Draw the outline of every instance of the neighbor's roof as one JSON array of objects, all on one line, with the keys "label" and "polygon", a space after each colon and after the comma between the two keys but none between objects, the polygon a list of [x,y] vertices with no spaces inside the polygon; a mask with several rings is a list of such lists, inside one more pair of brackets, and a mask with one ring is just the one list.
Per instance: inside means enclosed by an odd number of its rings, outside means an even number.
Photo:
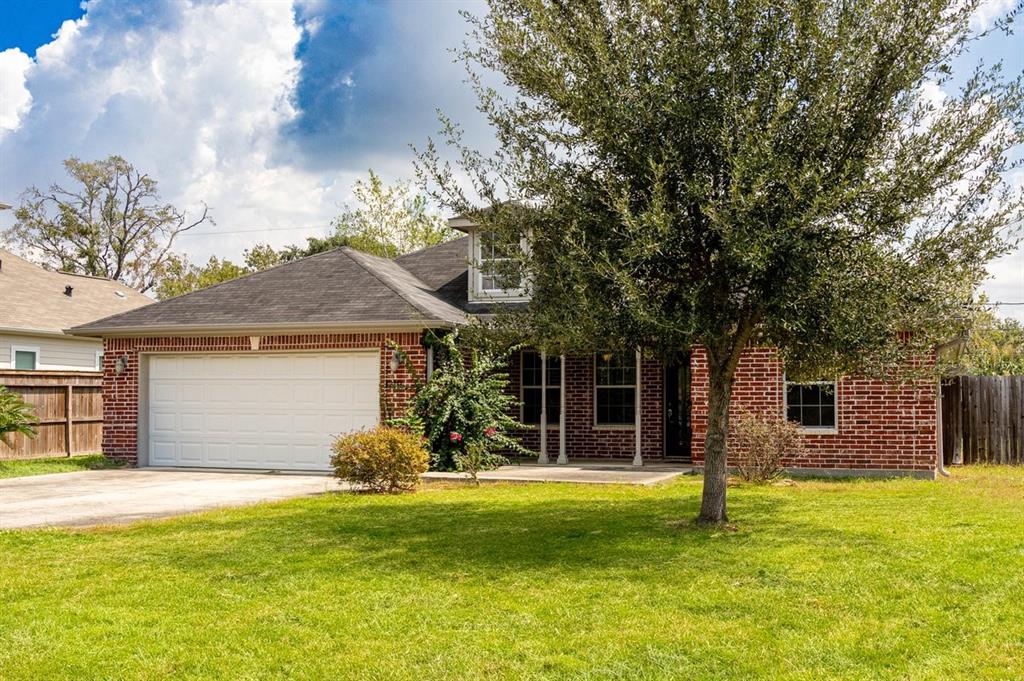
[{"label": "neighbor's roof", "polygon": [[78,327],[72,331],[84,335],[103,335],[161,333],[268,331],[290,329],[340,328],[463,324],[469,320],[462,311],[432,295],[429,287],[394,262],[344,247],[281,265],[237,279]]},{"label": "neighbor's roof", "polygon": [[[66,328],[87,323],[106,316],[135,309],[153,303],[152,299],[116,281],[104,278],[50,271],[29,262],[7,251],[0,249],[0,331],[30,332],[48,334],[63,334]],[[68,286],[72,287],[70,297],[64,292]]]}]

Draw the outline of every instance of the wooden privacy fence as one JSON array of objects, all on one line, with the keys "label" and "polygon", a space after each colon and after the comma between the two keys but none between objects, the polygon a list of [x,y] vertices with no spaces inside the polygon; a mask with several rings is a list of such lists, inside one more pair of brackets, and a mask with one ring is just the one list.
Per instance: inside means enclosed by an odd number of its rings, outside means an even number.
[{"label": "wooden privacy fence", "polygon": [[18,434],[13,436],[13,448],[0,442],[0,459],[16,459],[100,452],[102,442],[102,373],[96,372],[20,371],[0,370],[0,383],[35,407],[38,435],[34,439]]},{"label": "wooden privacy fence", "polygon": [[944,462],[948,464],[992,463],[997,464],[1024,464],[1024,376],[960,376],[943,382],[942,390],[942,429]]}]

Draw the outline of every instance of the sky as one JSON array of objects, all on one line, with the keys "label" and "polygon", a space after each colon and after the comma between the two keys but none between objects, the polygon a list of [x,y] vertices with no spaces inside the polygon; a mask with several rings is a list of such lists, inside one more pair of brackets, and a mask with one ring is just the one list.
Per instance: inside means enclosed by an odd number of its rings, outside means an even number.
[{"label": "sky", "polygon": [[[142,2],[127,0],[4,0],[0,36],[0,202],[15,203],[25,187],[64,180],[61,161],[70,156],[91,160],[118,153],[157,179],[164,199],[189,212],[208,204],[216,225],[204,225],[180,237],[179,248],[195,260],[204,261],[211,255],[239,259],[243,250],[261,241],[277,247],[328,233],[330,220],[351,200],[353,182],[374,169],[387,181],[414,179],[413,150],[438,132],[438,108],[465,126],[465,141],[485,151],[494,144],[460,66],[449,52],[464,40],[467,26],[459,10],[484,11],[480,0],[149,0]],[[996,35],[956,64],[956,75],[967,74],[976,62],[1003,60],[1009,73],[1024,71],[1024,37]],[[985,286],[991,300],[1024,303],[1024,249],[991,264],[993,279]],[[1010,9],[1015,0],[988,0],[975,18],[982,27]],[[1000,312],[1024,319],[1024,305],[1000,307]],[[11,210],[0,212],[0,229],[11,225]]]}]

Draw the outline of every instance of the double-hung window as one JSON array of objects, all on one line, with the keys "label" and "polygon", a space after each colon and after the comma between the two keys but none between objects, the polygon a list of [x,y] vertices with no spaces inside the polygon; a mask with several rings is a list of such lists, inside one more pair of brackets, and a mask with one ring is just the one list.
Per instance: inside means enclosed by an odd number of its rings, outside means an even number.
[{"label": "double-hung window", "polygon": [[523,279],[516,256],[516,249],[522,248],[521,244],[509,242],[493,232],[483,231],[475,235],[477,243],[476,264],[477,276],[476,285],[478,292],[490,296],[506,297],[522,295],[523,290]]},{"label": "double-hung window", "polygon": [[[541,416],[541,397],[543,389],[542,361],[540,353],[533,351],[524,351],[521,355],[521,398],[523,403],[522,412],[522,423],[530,425],[539,425]],[[548,425],[558,424],[560,415],[561,367],[560,356],[546,356],[547,377],[546,419]]]},{"label": "double-hung window", "polygon": [[800,383],[785,381],[785,406],[787,419],[809,429],[835,429],[837,422],[837,396],[836,381],[823,381]]},{"label": "double-hung window", "polygon": [[636,358],[634,353],[622,353],[604,352],[595,355],[595,426],[635,426],[635,411],[637,396]]}]

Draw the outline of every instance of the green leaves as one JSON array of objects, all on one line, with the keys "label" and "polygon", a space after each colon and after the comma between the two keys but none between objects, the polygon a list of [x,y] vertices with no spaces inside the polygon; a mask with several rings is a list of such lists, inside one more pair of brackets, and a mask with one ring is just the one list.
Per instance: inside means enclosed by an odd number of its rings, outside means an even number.
[{"label": "green leaves", "polygon": [[507,353],[467,344],[457,345],[454,333],[438,338],[435,346],[436,368],[428,381],[418,388],[410,410],[424,425],[424,433],[429,443],[432,457],[432,469],[451,470],[460,466],[476,470],[504,463],[502,452],[530,453],[512,436],[512,431],[526,428],[510,415],[519,404],[508,389]]},{"label": "green leaves", "polygon": [[26,402],[18,395],[10,391],[5,386],[0,386],[0,442],[13,447],[12,434],[19,433],[31,438],[35,437],[37,433],[35,425],[36,420],[34,407]]}]

